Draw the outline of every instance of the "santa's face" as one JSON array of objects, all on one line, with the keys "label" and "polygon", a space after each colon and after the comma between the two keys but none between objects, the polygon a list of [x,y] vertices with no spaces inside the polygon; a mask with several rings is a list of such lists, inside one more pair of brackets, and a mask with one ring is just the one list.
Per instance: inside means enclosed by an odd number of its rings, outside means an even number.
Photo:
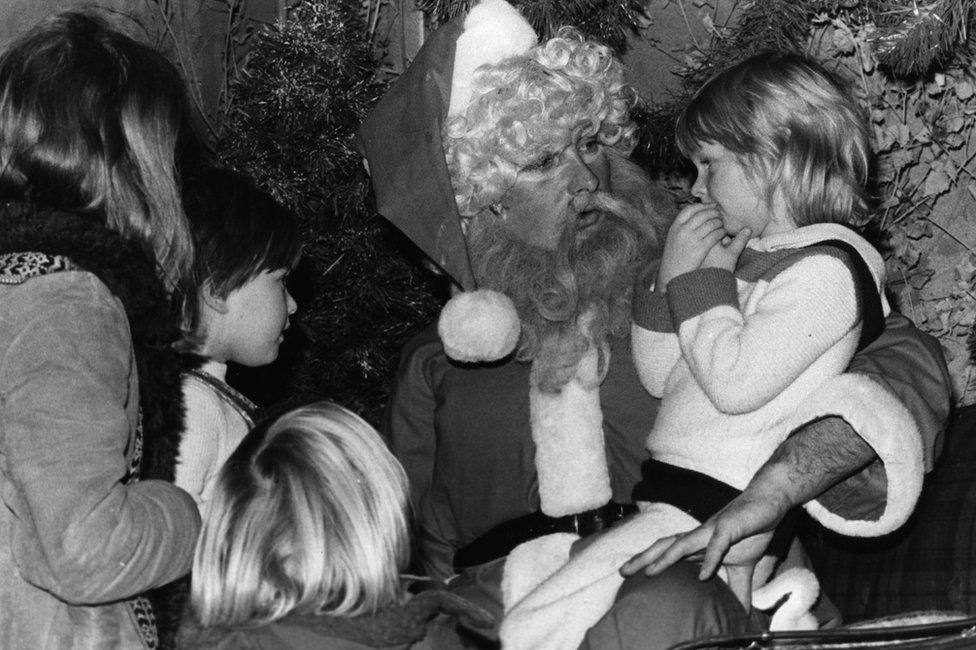
[{"label": "santa's face", "polygon": [[520,170],[513,185],[501,200],[504,211],[503,226],[524,243],[547,250],[554,250],[567,227],[571,227],[582,237],[588,229],[597,226],[601,217],[590,201],[594,192],[610,192],[610,167],[605,147],[595,135],[580,135],[573,136],[563,147],[544,151],[534,160]]},{"label": "santa's face", "polygon": [[[587,223],[580,227],[580,209],[570,209],[573,221],[565,224],[565,204],[562,219],[552,220],[564,226],[555,235],[555,245],[548,248],[525,240],[537,235],[529,230],[517,234],[512,227],[510,215],[487,209],[470,221],[467,232],[468,249],[473,271],[479,287],[503,292],[512,300],[522,323],[522,335],[516,357],[523,361],[533,360],[536,365],[535,380],[541,390],[557,390],[572,376],[580,354],[588,349],[588,341],[603,345],[610,335],[623,336],[630,328],[630,299],[636,270],[646,268],[652,240],[642,222],[649,218],[635,203],[602,191],[585,192],[586,199],[594,214],[582,213]],[[556,213],[537,197],[528,195],[524,198],[534,202],[537,217]],[[607,169],[614,168],[613,178],[620,179],[618,166],[629,163],[611,153],[607,159]],[[584,314],[594,315],[585,337],[576,325]],[[528,225],[532,216],[527,208],[522,213]],[[628,186],[627,179],[617,185]]]}]

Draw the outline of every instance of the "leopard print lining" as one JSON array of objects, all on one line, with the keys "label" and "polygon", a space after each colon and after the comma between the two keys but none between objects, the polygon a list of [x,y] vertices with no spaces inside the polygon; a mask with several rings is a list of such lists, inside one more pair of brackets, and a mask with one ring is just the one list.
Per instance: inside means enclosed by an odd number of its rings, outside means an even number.
[{"label": "leopard print lining", "polygon": [[51,255],[39,252],[17,252],[0,255],[0,284],[19,284],[31,278],[53,272],[78,270],[77,266],[69,258],[58,255]]}]

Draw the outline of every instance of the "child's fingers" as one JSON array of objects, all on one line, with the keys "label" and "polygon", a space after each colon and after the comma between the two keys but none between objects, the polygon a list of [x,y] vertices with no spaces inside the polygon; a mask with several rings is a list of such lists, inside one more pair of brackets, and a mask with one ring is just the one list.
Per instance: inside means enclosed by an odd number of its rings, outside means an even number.
[{"label": "child's fingers", "polygon": [[709,204],[699,204],[696,211],[688,215],[687,219],[683,223],[686,227],[697,229],[707,225],[717,223],[721,226],[721,214],[716,206]]},{"label": "child's fingers", "polygon": [[673,221],[676,224],[684,223],[701,212],[710,209],[715,209],[715,203],[692,203],[681,209]]},{"label": "child's fingers", "polygon": [[727,246],[728,250],[737,257],[740,255],[746,246],[752,234],[751,230],[747,228],[742,228],[735,236]]},{"label": "child's fingers", "polygon": [[702,240],[706,238],[710,238],[717,233],[723,236],[726,234],[723,223],[717,212],[713,210],[708,210],[697,214],[680,224],[675,224],[669,238],[676,239],[687,239]]},{"label": "child's fingers", "polygon": [[726,230],[720,225],[712,229],[705,233],[702,237],[703,243],[705,243],[709,249],[713,246],[721,243],[723,239],[727,237]]},{"label": "child's fingers", "polygon": [[719,240],[726,235],[723,222],[719,217],[714,217],[702,221],[695,229],[695,231],[699,236],[703,238],[717,233],[720,237]]}]

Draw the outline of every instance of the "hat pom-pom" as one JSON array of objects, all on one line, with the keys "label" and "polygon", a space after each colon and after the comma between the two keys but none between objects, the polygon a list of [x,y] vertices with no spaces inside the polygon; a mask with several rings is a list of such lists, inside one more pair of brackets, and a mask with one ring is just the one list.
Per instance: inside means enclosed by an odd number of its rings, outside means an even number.
[{"label": "hat pom-pom", "polygon": [[521,330],[520,322],[514,304],[508,296],[494,290],[480,289],[473,291],[461,292],[450,299],[441,312],[438,324],[438,331],[447,357],[460,362],[484,362],[498,360],[510,354],[517,344]]}]

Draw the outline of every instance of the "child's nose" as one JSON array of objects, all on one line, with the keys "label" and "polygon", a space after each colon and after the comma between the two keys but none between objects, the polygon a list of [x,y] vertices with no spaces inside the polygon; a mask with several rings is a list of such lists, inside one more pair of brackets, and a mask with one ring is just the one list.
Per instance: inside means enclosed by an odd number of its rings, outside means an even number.
[{"label": "child's nose", "polygon": [[288,292],[286,292],[287,298],[287,312],[289,316],[294,314],[297,310],[297,303],[293,296]]},{"label": "child's nose", "polygon": [[691,194],[700,200],[704,201],[708,194],[705,174],[701,172],[697,174],[696,179],[691,189]]}]

